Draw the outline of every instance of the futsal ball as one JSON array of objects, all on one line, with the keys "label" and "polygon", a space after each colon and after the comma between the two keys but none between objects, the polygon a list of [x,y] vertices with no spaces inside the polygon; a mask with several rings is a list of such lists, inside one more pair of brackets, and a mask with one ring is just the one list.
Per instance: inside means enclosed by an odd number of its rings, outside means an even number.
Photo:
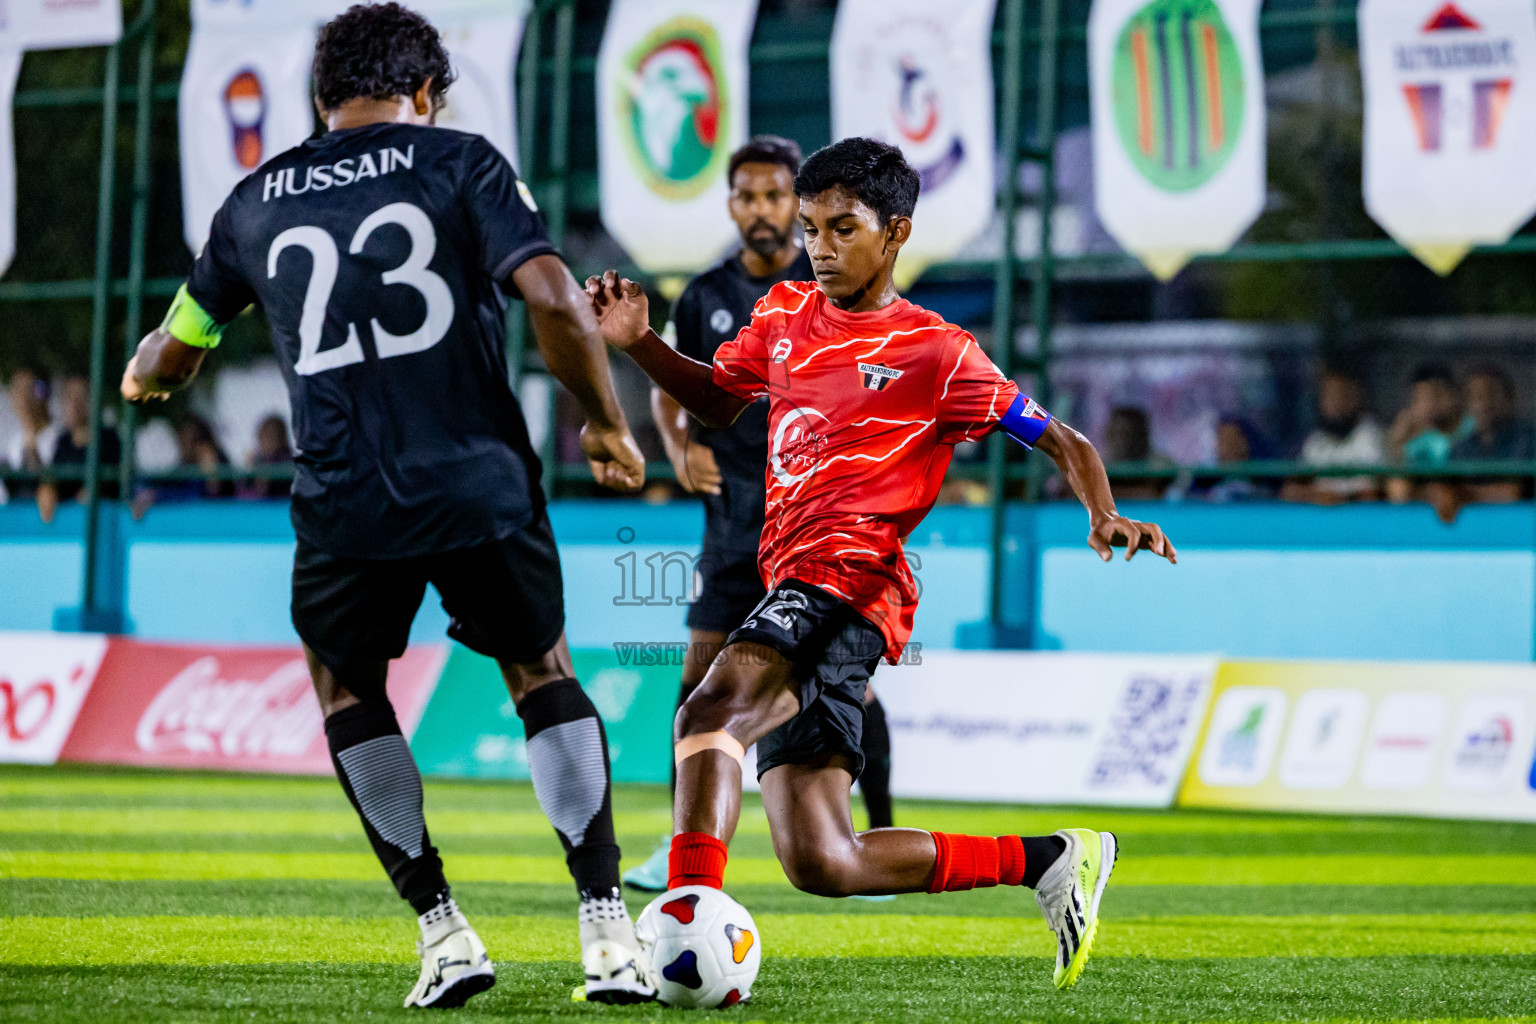
[{"label": "futsal ball", "polygon": [[761,965],[761,939],[756,925],[746,908],[720,890],[697,884],[669,890],[650,903],[636,920],[636,933],[651,965],[652,976],[660,1001],[669,1006],[692,1008],[725,1008],[747,1000]]}]

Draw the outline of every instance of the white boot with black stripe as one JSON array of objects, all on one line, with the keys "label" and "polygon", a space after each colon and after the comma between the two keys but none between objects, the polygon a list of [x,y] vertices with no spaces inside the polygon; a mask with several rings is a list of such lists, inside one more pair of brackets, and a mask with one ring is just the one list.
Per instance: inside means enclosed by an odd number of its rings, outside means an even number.
[{"label": "white boot with black stripe", "polygon": [[405,1007],[452,1008],[462,1006],[469,998],[490,988],[495,984],[494,967],[482,942],[451,897],[419,918],[424,936],[417,948],[422,960],[422,969],[418,982],[403,1002]]}]

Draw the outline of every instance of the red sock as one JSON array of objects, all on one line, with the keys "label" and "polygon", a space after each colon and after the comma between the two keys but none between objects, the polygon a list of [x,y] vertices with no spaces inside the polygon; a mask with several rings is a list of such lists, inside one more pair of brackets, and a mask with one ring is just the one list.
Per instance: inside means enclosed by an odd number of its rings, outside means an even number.
[{"label": "red sock", "polygon": [[686,832],[673,836],[669,858],[668,889],[689,885],[702,885],[717,889],[723,889],[723,876],[727,860],[727,845],[717,838],[703,832]]},{"label": "red sock", "polygon": [[934,874],[928,892],[958,891],[1003,885],[1021,885],[1024,874],[1025,858],[1023,844],[1019,836],[985,837],[933,832],[937,854]]}]

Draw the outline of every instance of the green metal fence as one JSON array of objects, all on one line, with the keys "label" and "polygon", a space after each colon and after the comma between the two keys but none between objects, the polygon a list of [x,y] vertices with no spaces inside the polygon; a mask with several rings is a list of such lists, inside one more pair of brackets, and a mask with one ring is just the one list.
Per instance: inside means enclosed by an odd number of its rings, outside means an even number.
[{"label": "green metal fence", "polygon": [[[1140,274],[1141,267],[1129,255],[1055,255],[1051,232],[1064,53],[1086,43],[1086,4],[1076,0],[1001,0],[993,41],[998,93],[999,190],[997,204],[1003,228],[1002,256],[994,262],[953,262],[931,268],[928,280],[991,279],[993,287],[992,356],[1006,374],[1034,374],[1036,396],[1049,407],[1057,283],[1082,277]],[[91,300],[91,445],[82,476],[89,492],[78,628],[112,630],[120,624],[119,611],[105,606],[98,591],[101,513],[99,444],[104,400],[142,332],[146,300],[170,297],[180,280],[146,278],[146,255],[154,106],[176,102],[177,82],[155,82],[157,0],[143,0],[119,43],[107,49],[102,86],[23,91],[15,96],[16,107],[100,108],[103,122],[98,184],[94,274],[90,279],[0,283],[0,302]],[[580,200],[586,213],[595,201],[595,185],[572,172],[572,143],[578,132],[595,132],[595,125],[573,123],[573,101],[582,79],[595,73],[595,57],[576,55],[578,0],[535,0],[517,66],[520,158],[558,245]],[[1022,482],[1025,500],[1038,501],[1049,468],[1044,459],[1010,462],[1006,438],[992,436],[983,469],[990,493],[992,561],[990,611],[994,642],[1006,645],[1026,633],[1017,626],[1032,620],[1034,608],[1006,600],[1003,570],[1005,509],[1010,483]],[[1277,243],[1246,242],[1196,262],[1350,261],[1413,258],[1391,239],[1369,238]],[[1354,4],[1317,0],[1312,8],[1272,10],[1260,18],[1263,32],[1353,25]],[[1404,473],[1403,467],[1343,467],[1327,470],[1287,463],[1268,462],[1184,470],[1197,474],[1266,477]],[[824,41],[755,43],[749,53],[754,79],[787,62],[826,59],[830,45]],[[525,317],[516,309],[507,324],[513,379],[542,370],[529,344]],[[1411,470],[1415,476],[1536,476],[1536,464],[1497,464]],[[1037,209],[1041,236],[1039,254],[1025,259],[1016,253],[1015,215],[1027,204]],[[135,410],[128,406],[121,415],[120,494],[133,493]],[[584,467],[560,468],[555,457],[553,403],[545,442],[546,486],[552,492],[585,475]],[[132,111],[131,183],[124,197],[117,181],[119,119],[125,106]],[[114,212],[125,199],[130,204],[126,275],[114,277]],[[1536,235],[1522,235],[1477,253],[1536,254]],[[1164,467],[1111,466],[1111,476],[1144,478],[1175,475]],[[1038,346],[1027,358],[1016,354],[1014,340],[1026,321],[1033,326]],[[1017,187],[1026,162],[1039,166],[1041,185],[1032,195]],[[0,478],[20,482],[75,476],[62,469],[43,474],[0,472]],[[256,472],[228,469],[223,477],[285,476],[290,470]],[[1033,115],[1028,121],[1028,68],[1034,68]],[[669,478],[670,466],[652,466],[653,477]],[[114,299],[124,299],[120,321],[113,318]],[[125,54],[134,71],[125,82]],[[203,476],[182,470],[166,477]],[[602,268],[575,268],[579,275]]]}]

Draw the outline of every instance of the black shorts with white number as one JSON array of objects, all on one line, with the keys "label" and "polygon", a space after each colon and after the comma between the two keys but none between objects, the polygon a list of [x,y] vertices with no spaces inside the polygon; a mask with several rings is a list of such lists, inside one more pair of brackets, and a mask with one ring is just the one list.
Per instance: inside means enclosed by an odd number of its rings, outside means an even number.
[{"label": "black shorts with white number", "polygon": [[746,642],[764,645],[782,654],[794,665],[801,711],[757,742],[757,770],[759,778],[774,766],[817,762],[829,756],[841,756],[850,762],[855,778],[863,771],[862,739],[865,691],[886,647],[882,634],[855,610],[826,591],[793,579],[774,587],[742,626],[731,634],[727,644]]},{"label": "black shorts with white number", "polygon": [[475,651],[505,662],[534,663],[555,646],[564,630],[563,584],[555,540],[547,516],[539,515],[531,524],[499,540],[445,552],[399,559],[360,559],[331,555],[300,539],[293,571],[292,619],[299,636],[331,671],[345,674],[349,668],[399,657],[405,650],[410,629],[429,582],[436,587],[451,621],[447,634]]}]

